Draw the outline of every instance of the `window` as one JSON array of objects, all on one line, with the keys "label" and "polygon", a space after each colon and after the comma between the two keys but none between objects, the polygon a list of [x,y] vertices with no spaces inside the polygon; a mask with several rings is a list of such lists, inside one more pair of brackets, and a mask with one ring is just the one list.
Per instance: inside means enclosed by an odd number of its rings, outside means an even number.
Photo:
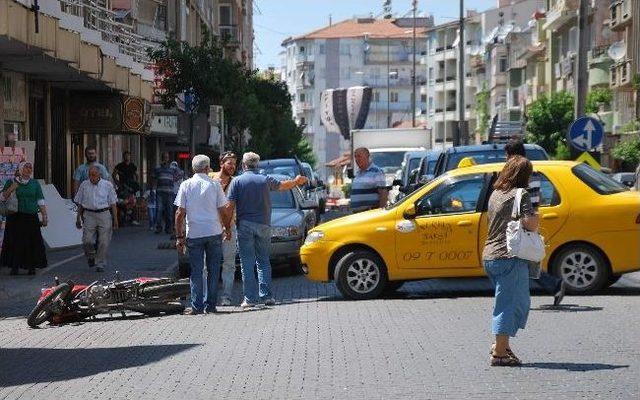
[{"label": "window", "polygon": [[350,46],[347,44],[340,44],[339,49],[340,55],[350,55]]},{"label": "window", "polygon": [[166,6],[162,5],[158,5],[156,11],[155,21],[154,25],[156,29],[161,30],[165,30],[166,26]]},{"label": "window", "polygon": [[325,54],[325,44],[322,43],[318,45],[318,53],[322,55]]},{"label": "window", "polygon": [[426,94],[422,94],[421,97],[421,103],[426,103],[427,101],[427,96]]},{"label": "window", "polygon": [[391,68],[389,74],[390,79],[398,79],[399,75],[398,73],[398,69],[396,68]]},{"label": "window", "polygon": [[554,186],[544,174],[535,171],[530,181],[532,182],[536,180],[540,182],[540,197],[539,206],[542,207],[555,206],[560,204],[560,197],[558,192]]},{"label": "window", "polygon": [[380,102],[380,92],[376,92],[378,91],[374,92],[374,102]]},{"label": "window", "polygon": [[446,180],[441,183],[416,202],[416,216],[466,213],[471,213],[476,211],[480,195],[484,186],[484,174],[474,174],[461,176]]},{"label": "window", "polygon": [[618,193],[629,190],[626,186],[617,182],[600,172],[583,163],[572,168],[572,172],[584,183],[599,194],[606,195]]},{"label": "window", "polygon": [[390,102],[394,103],[399,101],[399,96],[398,92],[390,92]]},{"label": "window", "polygon": [[434,98],[431,96],[429,96],[428,103],[428,109],[431,111],[433,111],[434,107]]},{"label": "window", "polygon": [[232,25],[232,16],[231,7],[228,5],[220,5],[219,8],[219,25],[224,26],[228,26]]},{"label": "window", "polygon": [[306,46],[300,46],[299,48],[299,52],[300,54],[304,54],[306,50],[305,47]]},{"label": "window", "polygon": [[299,97],[300,101],[300,102],[304,102],[306,101],[306,97],[305,93],[300,93]]},{"label": "window", "polygon": [[306,119],[305,117],[301,117],[300,120],[300,124],[301,126],[305,126],[306,124]]},{"label": "window", "polygon": [[507,71],[508,66],[507,65],[507,58],[505,57],[501,57],[499,60],[499,72],[503,73]]}]

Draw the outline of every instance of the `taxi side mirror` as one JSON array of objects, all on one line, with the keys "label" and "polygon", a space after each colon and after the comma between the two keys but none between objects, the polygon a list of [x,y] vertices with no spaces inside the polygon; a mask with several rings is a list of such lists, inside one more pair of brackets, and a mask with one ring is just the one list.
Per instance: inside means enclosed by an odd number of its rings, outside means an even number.
[{"label": "taxi side mirror", "polygon": [[414,204],[412,204],[406,208],[403,213],[403,218],[408,220],[412,220],[416,218],[416,209]]}]

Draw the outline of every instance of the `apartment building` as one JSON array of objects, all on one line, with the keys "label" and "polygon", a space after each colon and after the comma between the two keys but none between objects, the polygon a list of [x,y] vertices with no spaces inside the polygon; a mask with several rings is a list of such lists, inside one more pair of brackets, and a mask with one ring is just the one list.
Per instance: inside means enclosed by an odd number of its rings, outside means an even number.
[{"label": "apartment building", "polygon": [[[521,30],[528,22],[533,14],[544,5],[542,0],[499,0],[496,8],[480,13],[468,11],[465,20],[465,32],[463,40],[465,45],[464,76],[458,77],[459,42],[458,22],[451,22],[436,26],[427,30],[427,54],[421,59],[427,74],[427,83],[421,89],[421,93],[426,96],[428,105],[424,119],[428,127],[433,129],[434,148],[442,148],[452,145],[454,133],[457,128],[459,111],[458,107],[465,107],[465,116],[469,126],[470,142],[482,140],[481,135],[477,131],[478,124],[475,108],[477,91],[488,90],[490,94],[489,110],[491,115],[508,110],[508,51],[504,41],[508,33]],[[464,79],[465,105],[458,103],[458,87],[459,79]]]},{"label": "apartment building", "polygon": [[[356,86],[370,86],[373,90],[373,97],[365,128],[385,128],[412,121],[412,116],[426,111],[426,97],[419,94],[417,88],[426,81],[426,76],[419,66],[419,58],[426,50],[425,29],[433,25],[433,18],[416,18],[416,50],[413,52],[413,18],[384,19],[364,18],[353,18],[323,28],[307,34],[286,39],[283,43],[281,75],[287,85],[292,96],[294,118],[304,129],[318,159],[318,165],[322,166],[328,161],[336,158],[349,148],[349,143],[339,133],[326,131],[320,120],[320,97],[323,90]],[[412,94],[412,66],[416,59],[416,93]],[[416,108],[412,108],[412,96],[416,96]],[[321,168],[320,172],[324,177],[325,171]]]},{"label": "apartment building", "polygon": [[215,19],[216,27],[216,31],[225,44],[225,48],[227,55],[242,63],[249,69],[253,68],[253,44],[254,40],[253,25],[253,0],[213,0],[217,8],[217,18]]}]

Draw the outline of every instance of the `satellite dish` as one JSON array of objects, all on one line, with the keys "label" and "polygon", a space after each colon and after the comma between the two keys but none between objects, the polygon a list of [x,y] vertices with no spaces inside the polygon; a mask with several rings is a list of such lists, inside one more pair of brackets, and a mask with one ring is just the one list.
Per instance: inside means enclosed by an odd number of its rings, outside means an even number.
[{"label": "satellite dish", "polygon": [[614,61],[618,62],[622,60],[626,55],[626,47],[624,42],[622,41],[621,41],[613,43],[608,50],[608,54]]}]

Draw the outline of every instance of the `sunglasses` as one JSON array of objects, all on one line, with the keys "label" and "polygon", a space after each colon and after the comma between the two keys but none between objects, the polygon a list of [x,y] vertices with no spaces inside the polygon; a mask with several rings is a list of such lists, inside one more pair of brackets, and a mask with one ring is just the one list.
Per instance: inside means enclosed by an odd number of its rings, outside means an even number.
[{"label": "sunglasses", "polygon": [[223,153],[219,156],[219,160],[222,161],[223,161],[230,158],[237,158],[235,154],[236,153],[230,152],[232,151],[228,151]]}]

